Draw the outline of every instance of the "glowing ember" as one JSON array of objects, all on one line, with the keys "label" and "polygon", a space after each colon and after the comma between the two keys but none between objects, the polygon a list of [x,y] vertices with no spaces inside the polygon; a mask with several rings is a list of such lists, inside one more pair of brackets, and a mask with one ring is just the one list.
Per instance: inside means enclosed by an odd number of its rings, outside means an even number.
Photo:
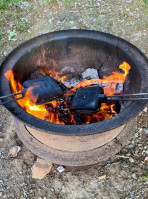
[{"label": "glowing ember", "polygon": [[[100,110],[96,113],[91,115],[87,115],[78,113],[72,110],[70,105],[67,100],[69,95],[76,92],[77,88],[82,87],[83,87],[95,84],[102,85],[102,86],[104,90],[104,94],[109,95],[113,95],[115,92],[117,83],[118,84],[123,84],[130,69],[130,65],[128,63],[124,62],[119,67],[119,69],[122,69],[124,73],[116,72],[112,72],[112,75],[108,76],[104,76],[103,79],[99,79],[83,80],[84,81],[78,83],[73,89],[71,86],[71,91],[65,94],[65,100],[57,101],[53,101],[47,104],[39,105],[35,105],[31,100],[33,96],[32,96],[31,92],[32,88],[29,88],[25,94],[24,98],[16,102],[27,112],[36,117],[49,122],[60,124],[73,124],[71,125],[80,124],[86,124],[93,123],[108,119],[118,114],[117,113],[115,109],[115,103],[107,102],[109,103],[102,103]],[[4,74],[6,78],[10,81],[12,92],[13,93],[21,92],[23,88],[23,86],[14,78],[14,74],[12,70],[9,70]],[[45,75],[49,75],[55,79],[59,81],[65,82],[67,78],[58,72],[55,72],[57,71],[51,69],[47,71],[47,69],[46,68]],[[53,65],[57,68],[56,64],[53,59]],[[34,103],[37,98],[37,96],[33,99]]]}]

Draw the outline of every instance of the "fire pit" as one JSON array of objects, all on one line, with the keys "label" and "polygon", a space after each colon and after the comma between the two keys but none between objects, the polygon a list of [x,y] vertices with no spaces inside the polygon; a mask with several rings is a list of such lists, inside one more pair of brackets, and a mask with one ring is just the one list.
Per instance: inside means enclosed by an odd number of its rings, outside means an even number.
[{"label": "fire pit", "polygon": [[[111,75],[113,71],[123,72],[118,68],[123,62],[127,62],[131,67],[129,74],[124,83],[123,93],[144,93],[148,92],[148,88],[145,82],[147,81],[148,73],[148,65],[147,58],[134,46],[128,42],[122,39],[112,35],[100,32],[84,30],[66,30],[42,35],[32,39],[22,44],[10,53],[1,65],[0,72],[0,96],[11,94],[11,89],[9,81],[5,78],[4,74],[9,70],[13,70],[16,79],[21,83],[31,78],[31,76],[39,78],[40,70],[47,71],[51,70],[54,68],[57,74],[65,74],[70,78],[81,73],[89,68],[93,68],[97,70],[100,78]],[[125,145],[136,125],[136,116],[145,106],[148,101],[142,101],[138,102],[134,101],[126,102],[122,102],[119,114],[118,114],[111,118],[100,122],[78,125],[67,125],[57,124],[47,121],[42,120],[26,112],[17,102],[14,101],[4,105],[16,119],[18,134],[20,138],[29,149],[38,156],[55,163],[72,166],[80,166],[93,164],[107,159],[116,153]]]}]

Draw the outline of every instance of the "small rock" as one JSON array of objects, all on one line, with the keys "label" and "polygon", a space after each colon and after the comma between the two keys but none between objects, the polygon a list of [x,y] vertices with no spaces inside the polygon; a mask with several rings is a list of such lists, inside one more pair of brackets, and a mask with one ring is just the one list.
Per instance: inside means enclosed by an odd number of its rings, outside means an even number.
[{"label": "small rock", "polygon": [[143,160],[146,161],[148,162],[148,157],[147,157]]},{"label": "small rock", "polygon": [[128,166],[128,165],[125,161],[121,161],[120,163],[122,167],[123,166],[125,168],[129,167]]},{"label": "small rock", "polygon": [[133,147],[132,143],[131,145],[130,143],[127,147],[127,148],[132,149]]},{"label": "small rock", "polygon": [[136,174],[134,173],[130,176],[132,176],[132,178],[137,179]]},{"label": "small rock", "polygon": [[140,133],[144,130],[142,128],[138,128],[138,129]]},{"label": "small rock", "polygon": [[72,29],[78,29],[78,27],[74,26],[72,26]]},{"label": "small rock", "polygon": [[41,159],[42,158],[37,158],[36,162],[34,164],[31,169],[32,171],[32,178],[37,179],[42,179],[49,173],[50,173],[52,167],[52,163],[49,162],[49,161]]},{"label": "small rock", "polygon": [[[8,193],[8,196],[11,198],[15,198],[14,193]],[[7,189],[8,189],[8,188],[7,187]]]},{"label": "small rock", "polygon": [[0,138],[0,142],[4,141],[3,140],[3,138]]},{"label": "small rock", "polygon": [[146,135],[147,133],[148,135],[148,128],[143,128],[143,129]]},{"label": "small rock", "polygon": [[29,2],[26,1],[22,2],[22,3],[24,7],[28,7],[29,6]]},{"label": "small rock", "polygon": [[2,197],[2,192],[0,192],[0,197]]},{"label": "small rock", "polygon": [[64,172],[65,170],[66,169],[62,166],[59,166],[57,169],[59,172],[60,173]]},{"label": "small rock", "polygon": [[138,133],[135,133],[134,136],[137,137],[139,136]]},{"label": "small rock", "polygon": [[141,116],[143,112],[143,111],[139,113],[138,116]]},{"label": "small rock", "polygon": [[143,111],[147,113],[148,110],[146,106]]},{"label": "small rock", "polygon": [[99,180],[102,180],[106,178],[106,175],[101,175],[103,176],[99,176]]},{"label": "small rock", "polygon": [[55,191],[53,187],[50,188],[51,192],[54,192]]},{"label": "small rock", "polygon": [[18,153],[21,149],[21,147],[19,146],[14,146],[10,148],[9,151],[9,155],[12,157],[16,157]]},{"label": "small rock", "polygon": [[135,162],[133,158],[131,157],[129,157],[129,161],[132,163],[134,163]]},{"label": "small rock", "polygon": [[49,32],[49,30],[45,30],[47,29],[40,31],[39,33],[40,35],[45,34]]},{"label": "small rock", "polygon": [[82,74],[83,79],[99,79],[97,70],[92,68],[89,68],[85,70]]}]

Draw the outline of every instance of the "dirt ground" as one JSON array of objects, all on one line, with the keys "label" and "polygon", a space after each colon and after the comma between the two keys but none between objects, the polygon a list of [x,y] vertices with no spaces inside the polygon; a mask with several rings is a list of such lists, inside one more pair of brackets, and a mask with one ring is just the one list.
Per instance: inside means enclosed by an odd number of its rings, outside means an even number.
[{"label": "dirt ground", "polygon": [[[17,136],[13,118],[1,105],[0,110],[0,198],[23,199],[90,199],[94,198],[99,199],[144,199],[148,198],[148,162],[144,160],[148,155],[148,108],[147,106],[138,118],[137,126],[136,130],[133,134],[132,138],[122,150],[105,164],[100,164],[93,166],[81,168],[66,168],[62,174],[57,171],[58,165],[54,165],[51,172],[42,180],[35,180],[31,178],[31,168],[36,158],[22,143]],[[91,0],[39,0],[21,1],[17,0],[11,1],[0,0],[0,63],[9,52],[21,43],[37,35],[57,30],[77,28],[98,30],[110,33],[126,39],[138,47],[147,56],[148,36],[147,38],[148,24],[148,1],[146,0]],[[21,150],[16,158],[10,157],[9,150],[11,146],[21,146]],[[103,175],[107,176],[103,179],[98,178]]]}]

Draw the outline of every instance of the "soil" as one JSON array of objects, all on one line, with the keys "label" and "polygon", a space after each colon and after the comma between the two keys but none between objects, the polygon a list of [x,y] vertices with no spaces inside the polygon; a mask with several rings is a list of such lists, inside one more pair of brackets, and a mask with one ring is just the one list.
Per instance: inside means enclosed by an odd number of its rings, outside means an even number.
[{"label": "soil", "polygon": [[[0,110],[0,198],[23,199],[90,199],[94,198],[101,199],[144,199],[148,198],[148,163],[145,159],[148,155],[148,106],[138,117],[137,127],[132,137],[124,148],[118,154],[111,158],[106,163],[98,164],[93,166],[80,168],[72,168],[66,167],[64,173],[60,173],[56,170],[59,165],[54,165],[51,172],[42,180],[36,180],[31,178],[31,168],[37,157],[26,148],[18,138],[16,133],[15,122],[12,116],[1,105]],[[0,62],[4,59],[10,51],[23,42],[37,35],[57,30],[78,28],[98,30],[110,33],[116,35],[125,39],[137,46],[147,56],[148,37],[147,39],[147,24],[148,0],[111,0],[82,0],[39,0],[21,1],[17,0],[13,1],[9,1],[1,0],[0,5]],[[12,158],[9,154],[9,149],[15,145],[21,146],[21,150],[16,157]],[[11,38],[9,33],[15,30],[14,36]]]}]

